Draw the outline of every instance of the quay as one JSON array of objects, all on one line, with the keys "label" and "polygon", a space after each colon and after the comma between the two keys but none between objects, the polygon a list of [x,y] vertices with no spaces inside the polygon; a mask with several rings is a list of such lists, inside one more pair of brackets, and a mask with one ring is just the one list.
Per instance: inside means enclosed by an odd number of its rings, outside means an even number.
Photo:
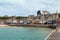
[{"label": "quay", "polygon": [[53,32],[52,35],[46,40],[60,40],[60,32]]},{"label": "quay", "polygon": [[59,28],[53,32],[47,39],[48,40],[60,40],[60,28]]},{"label": "quay", "polygon": [[50,28],[55,29],[56,27],[56,25],[50,24],[9,24],[7,25],[12,26],[23,27],[35,27],[46,28]]},{"label": "quay", "polygon": [[16,26],[21,27],[19,26],[26,27],[40,27],[45,28],[49,28],[49,25],[47,24],[19,24],[13,25],[9,24],[9,26]]}]

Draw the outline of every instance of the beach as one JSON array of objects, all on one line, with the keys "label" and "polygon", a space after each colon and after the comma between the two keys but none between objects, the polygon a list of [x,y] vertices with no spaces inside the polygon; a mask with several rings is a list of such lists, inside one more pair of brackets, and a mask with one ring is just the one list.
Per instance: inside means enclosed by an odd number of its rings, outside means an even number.
[{"label": "beach", "polygon": [[12,28],[17,26],[11,26],[4,24],[0,24],[0,28]]}]

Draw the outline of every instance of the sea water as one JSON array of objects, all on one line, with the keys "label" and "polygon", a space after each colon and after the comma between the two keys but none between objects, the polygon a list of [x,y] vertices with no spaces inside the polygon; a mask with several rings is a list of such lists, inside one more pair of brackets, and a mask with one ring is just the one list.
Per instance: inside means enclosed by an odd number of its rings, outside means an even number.
[{"label": "sea water", "polygon": [[29,27],[16,27],[14,28],[0,28],[0,40],[43,40],[51,33],[52,29],[46,28],[41,28]]}]

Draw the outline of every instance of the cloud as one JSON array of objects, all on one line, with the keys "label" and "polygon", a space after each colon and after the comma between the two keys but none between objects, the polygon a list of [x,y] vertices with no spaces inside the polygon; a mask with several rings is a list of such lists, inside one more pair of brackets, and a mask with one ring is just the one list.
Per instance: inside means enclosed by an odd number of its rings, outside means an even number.
[{"label": "cloud", "polygon": [[26,16],[32,14],[36,15],[36,11],[39,10],[43,10],[41,11],[46,10],[47,10],[51,12],[51,13],[56,11],[56,10],[60,11],[60,3],[59,5],[60,1],[60,0],[55,1],[57,0],[0,0],[0,15],[4,15],[2,14],[7,15],[15,15]]}]

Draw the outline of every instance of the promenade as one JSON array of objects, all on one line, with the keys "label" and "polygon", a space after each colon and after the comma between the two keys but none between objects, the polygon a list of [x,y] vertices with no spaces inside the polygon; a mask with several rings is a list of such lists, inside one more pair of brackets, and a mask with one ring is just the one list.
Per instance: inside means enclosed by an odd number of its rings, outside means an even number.
[{"label": "promenade", "polygon": [[51,34],[47,40],[60,40],[60,28],[57,29],[59,30],[56,30]]}]

